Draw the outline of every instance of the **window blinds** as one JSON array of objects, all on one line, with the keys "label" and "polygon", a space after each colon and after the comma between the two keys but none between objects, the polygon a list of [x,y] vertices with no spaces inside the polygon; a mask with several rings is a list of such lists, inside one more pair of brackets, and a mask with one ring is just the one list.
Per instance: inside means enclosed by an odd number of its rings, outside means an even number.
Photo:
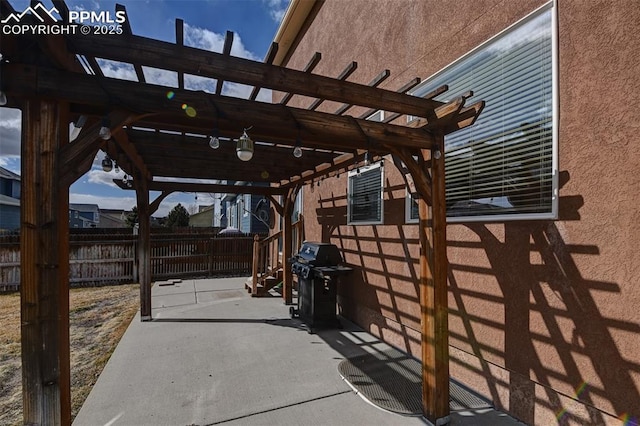
[{"label": "window blinds", "polygon": [[349,223],[366,222],[382,222],[382,167],[378,166],[357,173],[349,174]]},{"label": "window blinds", "polygon": [[449,85],[449,91],[436,100],[447,101],[469,90],[474,90],[474,98],[484,100],[486,106],[475,125],[445,137],[446,195],[448,217],[489,216],[528,213],[552,213],[553,144],[552,137],[553,100],[552,43],[552,9],[547,10],[497,37],[474,52],[432,78],[414,95],[421,96],[444,84]]}]

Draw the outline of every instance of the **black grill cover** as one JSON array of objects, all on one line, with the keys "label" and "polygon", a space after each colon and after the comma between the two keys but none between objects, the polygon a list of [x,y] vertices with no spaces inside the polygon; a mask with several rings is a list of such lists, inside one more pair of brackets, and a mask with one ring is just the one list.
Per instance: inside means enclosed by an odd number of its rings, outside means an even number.
[{"label": "black grill cover", "polygon": [[336,245],[327,243],[311,242],[304,242],[298,254],[294,258],[293,260],[315,266],[335,266],[343,263],[342,257],[338,248]]}]

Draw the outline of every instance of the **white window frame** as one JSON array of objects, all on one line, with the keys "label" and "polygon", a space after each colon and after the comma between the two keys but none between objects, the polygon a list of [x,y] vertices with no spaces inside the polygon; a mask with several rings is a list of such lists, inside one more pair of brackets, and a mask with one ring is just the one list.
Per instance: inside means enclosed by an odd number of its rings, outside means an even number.
[{"label": "white window frame", "polygon": [[244,194],[242,199],[243,203],[243,217],[245,217],[249,216],[249,210],[251,210],[251,195],[249,194]]},{"label": "white window frame", "polygon": [[[412,94],[418,91],[444,72],[479,51],[485,48],[499,38],[536,18],[542,13],[551,9],[551,34],[552,44],[551,48],[552,92],[552,115],[551,119],[552,131],[552,140],[551,145],[552,153],[551,170],[552,184],[551,212],[541,213],[516,213],[489,215],[465,216],[457,216],[447,217],[447,223],[486,222],[497,222],[531,220],[556,220],[558,216],[559,184],[558,147],[558,116],[558,48],[557,11],[556,0],[547,3],[495,35],[467,53],[426,79],[410,93]],[[416,220],[410,220],[410,209],[405,215],[406,223],[416,223]],[[406,117],[408,123],[417,118],[410,115]],[[407,201],[406,206],[410,206],[410,194],[407,193]]]},{"label": "white window frame", "polygon": [[385,114],[383,110],[378,110],[366,118],[366,120],[374,121],[377,122],[381,122],[384,120]]},{"label": "white window frame", "polygon": [[[384,223],[384,161],[380,161],[368,166],[363,166],[353,170],[349,171],[347,182],[347,225],[379,225]],[[351,221],[351,192],[350,190],[352,177],[365,172],[375,169],[380,167],[380,219],[377,221]]]},{"label": "white window frame", "polygon": [[411,215],[412,202],[413,202],[410,191],[409,191],[407,187],[406,191],[405,202],[405,223],[409,224],[413,223],[417,223],[419,222],[419,218],[412,218]]}]

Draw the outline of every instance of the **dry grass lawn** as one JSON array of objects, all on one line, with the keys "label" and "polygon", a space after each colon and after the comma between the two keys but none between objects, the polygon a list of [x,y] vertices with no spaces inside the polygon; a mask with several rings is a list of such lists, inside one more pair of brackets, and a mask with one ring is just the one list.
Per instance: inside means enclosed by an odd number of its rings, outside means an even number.
[{"label": "dry grass lawn", "polygon": [[[71,384],[72,404],[72,417],[75,417],[116,346],[138,309],[139,288],[137,284],[92,288],[72,289],[70,293]],[[20,296],[16,293],[0,295],[0,425],[17,425],[22,423],[21,366],[20,321]]]}]

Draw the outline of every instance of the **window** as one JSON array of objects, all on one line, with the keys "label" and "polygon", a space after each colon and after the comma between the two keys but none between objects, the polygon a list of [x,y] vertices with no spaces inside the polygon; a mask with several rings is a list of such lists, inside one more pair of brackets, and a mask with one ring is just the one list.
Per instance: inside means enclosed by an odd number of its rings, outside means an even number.
[{"label": "window", "polygon": [[475,125],[445,137],[446,201],[449,221],[555,218],[557,214],[557,155],[555,58],[554,11],[550,3],[492,39],[429,79],[412,94],[421,96],[446,83],[450,91],[435,99],[446,102],[469,90],[474,90],[474,99],[485,100],[486,106]]},{"label": "window", "polygon": [[249,215],[251,208],[251,195],[249,194],[244,194],[243,197],[243,205],[242,207],[244,211],[243,213],[243,217],[247,217]]},{"label": "window", "polygon": [[413,197],[409,191],[407,191],[405,207],[405,223],[415,223],[419,221],[419,211],[418,200],[414,195]]},{"label": "window", "polygon": [[347,210],[348,220],[348,224],[383,224],[383,184],[384,180],[383,163],[381,162],[365,167],[361,167],[355,170],[350,171],[348,175],[348,206]]}]

